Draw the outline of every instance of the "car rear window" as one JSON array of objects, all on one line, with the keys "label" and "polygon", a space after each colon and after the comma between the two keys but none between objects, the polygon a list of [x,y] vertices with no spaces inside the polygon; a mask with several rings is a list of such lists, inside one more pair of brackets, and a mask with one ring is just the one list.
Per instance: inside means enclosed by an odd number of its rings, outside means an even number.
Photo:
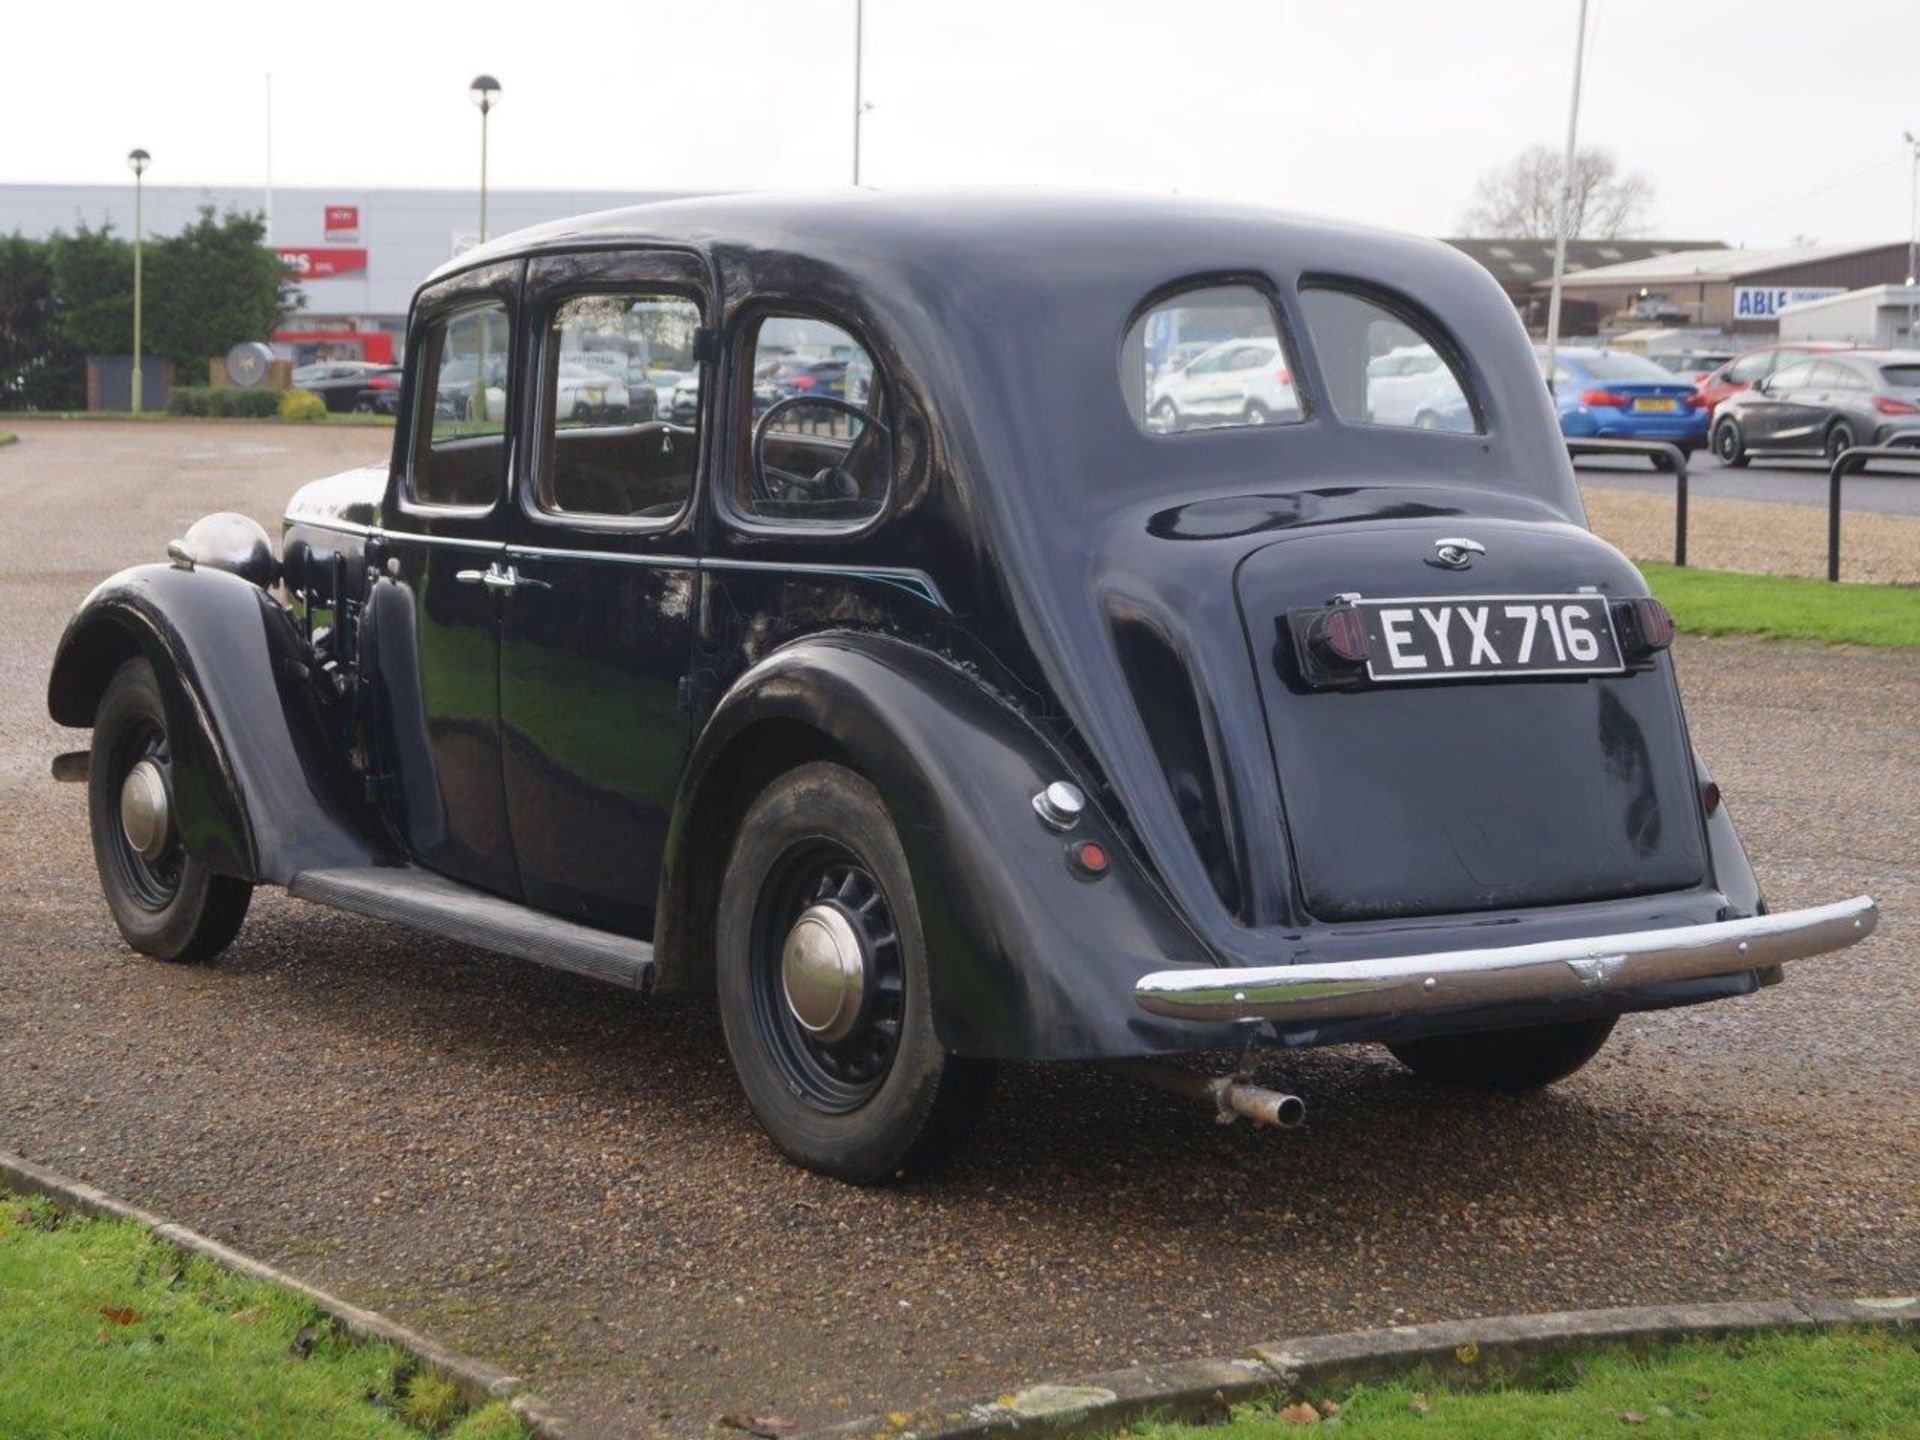
[{"label": "car rear window", "polygon": [[1639,382],[1674,383],[1674,374],[1645,356],[1626,351],[1595,351],[1569,354],[1568,362],[1592,378],[1604,381],[1628,383]]},{"label": "car rear window", "polygon": [[1900,388],[1920,388],[1920,363],[1881,366],[1881,376],[1888,385]]},{"label": "car rear window", "polygon": [[1249,285],[1209,285],[1181,291],[1151,306],[1130,326],[1122,345],[1122,388],[1135,422],[1152,434],[1169,434],[1195,430],[1293,423],[1303,418],[1303,406],[1293,386],[1293,367],[1273,308],[1264,293]]},{"label": "car rear window", "polygon": [[1334,285],[1320,284],[1303,287],[1300,298],[1317,362],[1335,414],[1346,423],[1477,433],[1482,429],[1477,404],[1442,332],[1409,305]]}]

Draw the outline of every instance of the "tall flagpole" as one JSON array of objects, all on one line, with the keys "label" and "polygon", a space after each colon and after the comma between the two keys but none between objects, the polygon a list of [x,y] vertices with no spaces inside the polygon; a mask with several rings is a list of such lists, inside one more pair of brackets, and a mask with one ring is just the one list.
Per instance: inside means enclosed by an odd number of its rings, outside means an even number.
[{"label": "tall flagpole", "polygon": [[864,0],[855,0],[855,21],[852,180],[854,186],[859,186],[861,173],[861,147],[863,111],[863,60]]}]

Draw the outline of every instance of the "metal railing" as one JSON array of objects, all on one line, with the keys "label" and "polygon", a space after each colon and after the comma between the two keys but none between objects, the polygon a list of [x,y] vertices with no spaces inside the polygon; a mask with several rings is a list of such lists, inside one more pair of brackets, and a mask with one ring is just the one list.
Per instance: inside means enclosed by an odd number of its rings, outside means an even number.
[{"label": "metal railing", "polygon": [[1827,581],[1837,583],[1840,578],[1840,555],[1842,500],[1842,481],[1847,474],[1864,470],[1871,459],[1886,459],[1920,465],[1920,446],[1910,445],[1896,446],[1882,445],[1854,447],[1842,451],[1830,462],[1828,494],[1828,524]]},{"label": "metal railing", "polygon": [[1565,440],[1570,458],[1588,455],[1638,456],[1668,463],[1664,466],[1674,474],[1676,487],[1674,563],[1679,568],[1687,565],[1688,506],[1689,478],[1687,453],[1680,447],[1669,442],[1578,438]]}]

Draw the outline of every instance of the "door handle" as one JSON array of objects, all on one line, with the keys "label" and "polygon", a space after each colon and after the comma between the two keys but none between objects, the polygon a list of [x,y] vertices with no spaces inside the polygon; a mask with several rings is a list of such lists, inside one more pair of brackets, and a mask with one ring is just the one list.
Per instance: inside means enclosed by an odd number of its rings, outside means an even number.
[{"label": "door handle", "polygon": [[501,588],[510,589],[551,590],[551,586],[548,582],[521,574],[514,565],[509,564],[501,576],[504,584]]},{"label": "door handle", "polygon": [[551,589],[547,582],[521,576],[513,565],[503,567],[497,562],[489,565],[485,571],[472,569],[457,571],[455,577],[460,583],[478,584],[495,593],[506,593],[521,588]]}]

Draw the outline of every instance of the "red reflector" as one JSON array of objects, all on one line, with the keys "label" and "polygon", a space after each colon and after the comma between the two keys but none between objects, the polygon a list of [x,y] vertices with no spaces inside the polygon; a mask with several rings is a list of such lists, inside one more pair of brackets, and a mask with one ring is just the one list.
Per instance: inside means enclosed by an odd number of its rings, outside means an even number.
[{"label": "red reflector", "polygon": [[1606,390],[1596,389],[1582,392],[1582,403],[1589,406],[1603,408],[1629,408],[1631,402],[1626,395]]},{"label": "red reflector", "polygon": [[1326,611],[1318,624],[1315,637],[1336,657],[1350,663],[1358,663],[1367,659],[1368,647],[1364,618],[1359,610],[1351,605],[1338,605]]},{"label": "red reflector", "polygon": [[1701,800],[1706,813],[1711,814],[1718,809],[1722,798],[1720,789],[1716,783],[1710,781],[1701,789]]},{"label": "red reflector", "polygon": [[1652,598],[1643,598],[1633,601],[1634,626],[1641,649],[1648,651],[1664,649],[1670,646],[1674,636],[1674,625],[1670,613],[1662,603]]},{"label": "red reflector", "polygon": [[1876,395],[1872,400],[1876,410],[1885,415],[1909,415],[1920,414],[1920,406],[1892,397]]},{"label": "red reflector", "polygon": [[1084,871],[1090,875],[1098,875],[1104,873],[1109,865],[1109,858],[1103,846],[1093,841],[1082,841],[1072,847],[1072,855],[1075,863]]},{"label": "red reflector", "polygon": [[398,388],[399,380],[389,376],[374,376],[367,383],[368,388],[384,390]]}]

